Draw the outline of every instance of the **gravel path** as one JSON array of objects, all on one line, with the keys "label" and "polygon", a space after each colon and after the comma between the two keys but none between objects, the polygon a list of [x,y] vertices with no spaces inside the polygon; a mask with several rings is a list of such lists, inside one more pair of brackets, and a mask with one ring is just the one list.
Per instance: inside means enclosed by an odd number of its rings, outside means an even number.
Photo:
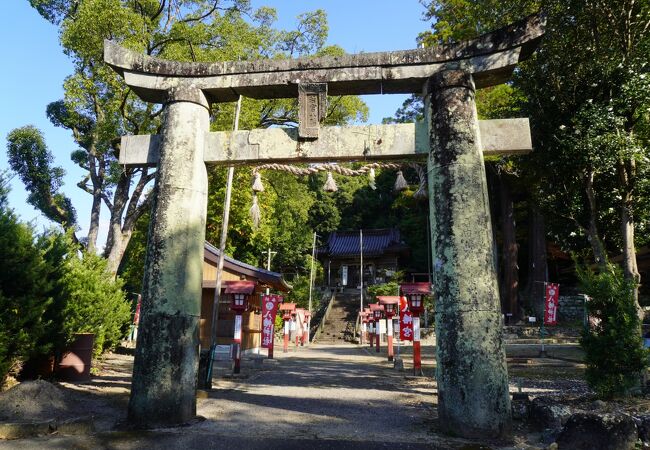
[{"label": "gravel path", "polygon": [[405,378],[404,374],[394,371],[389,363],[357,346],[344,344],[333,346],[315,344],[308,348],[301,348],[296,352],[276,353],[276,361],[264,360],[264,369],[244,380],[218,381],[207,399],[198,401],[198,413],[208,419],[198,426],[207,431],[218,431],[229,436],[241,435],[244,429],[247,436],[285,437],[393,442],[431,442],[432,411],[434,406],[433,383]]},{"label": "gravel path", "polygon": [[[397,372],[386,359],[384,345],[380,354],[366,347],[343,343],[337,345],[313,344],[309,347],[292,348],[285,355],[277,345],[274,360],[264,359],[261,369],[254,369],[252,359],[243,359],[241,378],[224,377],[229,371],[222,365],[217,367],[212,389],[199,398],[197,403],[200,420],[182,427],[148,431],[121,431],[116,423],[125,417],[133,358],[126,355],[109,355],[101,364],[100,375],[88,383],[78,384],[63,383],[59,385],[75,405],[67,413],[85,411],[85,416],[93,416],[97,432],[91,435],[67,436],[52,435],[36,438],[0,442],[0,449],[66,449],[70,448],[107,449],[174,449],[179,448],[240,449],[326,449],[389,448],[394,449],[539,448],[539,436],[532,434],[520,421],[515,426],[514,443],[484,443],[490,447],[482,447],[476,443],[437,434],[436,388],[433,377],[435,347],[430,342],[423,345],[423,364],[425,377],[411,377],[412,355],[410,346],[400,348],[407,372]],[[579,380],[580,364],[567,359],[579,360],[580,354],[566,346],[551,349],[564,359],[534,359],[538,351],[534,346],[508,347],[511,393],[519,389],[532,395],[560,395],[581,393],[585,389],[583,380]]]}]

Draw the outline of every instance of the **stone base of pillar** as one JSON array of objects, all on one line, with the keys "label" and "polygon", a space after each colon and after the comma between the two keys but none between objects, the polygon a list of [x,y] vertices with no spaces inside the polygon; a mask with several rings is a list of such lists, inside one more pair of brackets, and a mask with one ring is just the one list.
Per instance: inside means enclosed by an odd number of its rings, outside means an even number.
[{"label": "stone base of pillar", "polygon": [[[130,398],[128,424],[135,428],[156,428],[184,424],[193,420],[196,415],[196,392],[198,361],[199,327],[199,318],[194,316],[186,316],[150,313],[142,325],[135,356],[139,364],[134,364],[133,380]],[[170,342],[178,343],[173,347]]]}]

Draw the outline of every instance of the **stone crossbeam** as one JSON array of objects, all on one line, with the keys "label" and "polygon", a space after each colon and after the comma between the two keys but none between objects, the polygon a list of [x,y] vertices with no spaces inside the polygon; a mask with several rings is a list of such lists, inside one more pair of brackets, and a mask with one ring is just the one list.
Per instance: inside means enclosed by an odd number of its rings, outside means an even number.
[{"label": "stone crossbeam", "polygon": [[128,50],[110,41],[104,42],[104,60],[124,77],[126,82],[140,98],[148,102],[163,103],[167,101],[167,92],[181,85],[202,90],[210,103],[234,101],[240,96],[261,99],[298,97],[298,83],[327,83],[327,95],[349,95],[403,93],[421,93],[424,82],[434,74],[442,71],[461,69],[472,74],[477,88],[500,84],[507,81],[517,63],[527,58],[543,35],[543,18],[535,15],[516,23],[469,41],[437,47],[399,51],[297,59],[216,62],[212,63],[167,61]]},{"label": "stone crossbeam", "polygon": [[[426,123],[376,125],[349,127],[323,127],[319,140],[299,141],[296,128],[277,128],[230,132],[210,132],[205,140],[204,159],[206,164],[220,165],[229,164],[252,164],[273,162],[282,163],[308,163],[336,161],[425,159],[429,152],[429,139]],[[482,149],[484,155],[512,155],[528,153],[532,148],[528,118],[479,121]],[[119,164],[126,166],[156,166],[159,160],[161,136],[157,135],[122,136]]]}]

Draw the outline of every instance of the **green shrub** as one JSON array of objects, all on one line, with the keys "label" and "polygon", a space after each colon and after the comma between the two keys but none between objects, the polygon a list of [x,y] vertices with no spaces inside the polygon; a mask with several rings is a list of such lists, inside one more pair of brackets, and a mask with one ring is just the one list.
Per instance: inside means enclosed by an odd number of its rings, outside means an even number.
[{"label": "green shrub", "polygon": [[639,321],[633,299],[634,282],[625,279],[619,267],[608,264],[607,269],[597,274],[588,269],[578,269],[578,276],[584,293],[591,297],[587,304],[588,311],[595,325],[583,333],[581,345],[585,351],[587,368],[585,376],[588,383],[600,397],[609,398],[628,394],[639,382],[641,372],[647,365],[648,352],[643,348]]},{"label": "green shrub", "polygon": [[43,318],[43,313],[51,305],[51,299],[48,294],[50,287],[48,280],[48,266],[35,246],[33,232],[30,227],[20,222],[11,210],[6,207],[6,203],[0,192],[0,256],[0,318],[0,387],[3,385],[10,370],[17,362],[23,361],[35,353],[48,350],[40,347],[38,343],[45,330],[47,323]]},{"label": "green shrub", "polygon": [[396,281],[392,281],[388,283],[378,284],[368,286],[368,291],[369,297],[368,302],[377,302],[377,296],[394,296],[398,295],[399,289],[399,283]]},{"label": "green shrub", "polygon": [[116,281],[106,270],[106,260],[92,253],[84,253],[80,256],[76,252],[65,259],[66,269],[61,281],[63,286],[62,293],[65,303],[62,313],[63,317],[62,331],[69,341],[75,333],[95,333],[94,353],[97,357],[104,349],[113,348],[124,336],[131,316],[130,305],[121,289],[123,284],[119,277]]}]

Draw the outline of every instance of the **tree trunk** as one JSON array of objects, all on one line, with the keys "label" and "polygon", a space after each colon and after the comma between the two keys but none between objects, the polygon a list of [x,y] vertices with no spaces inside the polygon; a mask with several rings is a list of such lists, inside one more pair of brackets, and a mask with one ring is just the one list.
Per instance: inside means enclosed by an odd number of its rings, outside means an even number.
[{"label": "tree trunk", "polygon": [[643,309],[640,307],[638,299],[638,286],[640,282],[640,274],[638,270],[634,239],[633,196],[633,191],[635,172],[636,169],[634,160],[625,161],[619,160],[618,169],[621,180],[622,193],[621,214],[621,229],[623,245],[623,266],[625,278],[629,280],[633,280],[635,284],[633,295],[635,304],[640,320],[643,321],[644,315]]},{"label": "tree trunk", "polygon": [[113,239],[112,244],[106,256],[108,264],[106,269],[114,276],[116,276],[125,252],[132,235],[133,230],[132,229],[124,231],[121,230],[119,224],[112,225],[117,228],[113,232]]},{"label": "tree trunk", "polygon": [[543,313],[544,283],[547,279],[547,256],[545,234],[545,227],[544,218],[536,204],[532,200],[530,208],[529,247],[529,282],[528,289],[530,302],[536,316],[542,317]]},{"label": "tree trunk", "polygon": [[505,307],[505,312],[512,314],[513,319],[519,318],[518,295],[518,285],[519,281],[518,270],[518,246],[516,240],[516,236],[514,216],[514,208],[513,201],[509,185],[503,174],[499,176],[499,195],[501,214],[501,224],[503,244],[503,262],[501,291],[502,303]]},{"label": "tree trunk", "polygon": [[141,172],[140,177],[132,193],[129,196],[129,190],[133,176],[133,172],[126,172],[122,174],[116,186],[112,203],[106,202],[111,214],[109,229],[103,255],[107,258],[108,262],[107,270],[114,276],[116,276],[137,221],[145,211],[149,209],[151,204],[151,196],[149,195],[139,204],[146,186],[155,177],[155,172],[151,175],[146,169]]},{"label": "tree trunk", "polygon": [[89,179],[92,186],[92,190],[84,189],[92,195],[93,199],[91,209],[91,214],[88,234],[87,239],[87,248],[89,252],[94,252],[96,248],[96,244],[98,235],[102,198],[103,176],[104,172],[102,167],[102,162],[96,156],[96,149],[94,143],[87,148],[88,153]]},{"label": "tree trunk", "polygon": [[97,192],[102,190],[94,187],[93,199],[91,209],[89,229],[87,237],[87,248],[89,252],[94,252],[96,248],[97,238],[98,238],[99,224],[101,208],[101,193]]},{"label": "tree trunk", "polygon": [[591,245],[595,260],[600,269],[604,269],[607,263],[607,256],[598,232],[597,223],[597,212],[595,196],[593,187],[594,175],[594,171],[592,169],[587,175],[585,189],[589,205],[589,226],[587,230],[589,243]]}]

